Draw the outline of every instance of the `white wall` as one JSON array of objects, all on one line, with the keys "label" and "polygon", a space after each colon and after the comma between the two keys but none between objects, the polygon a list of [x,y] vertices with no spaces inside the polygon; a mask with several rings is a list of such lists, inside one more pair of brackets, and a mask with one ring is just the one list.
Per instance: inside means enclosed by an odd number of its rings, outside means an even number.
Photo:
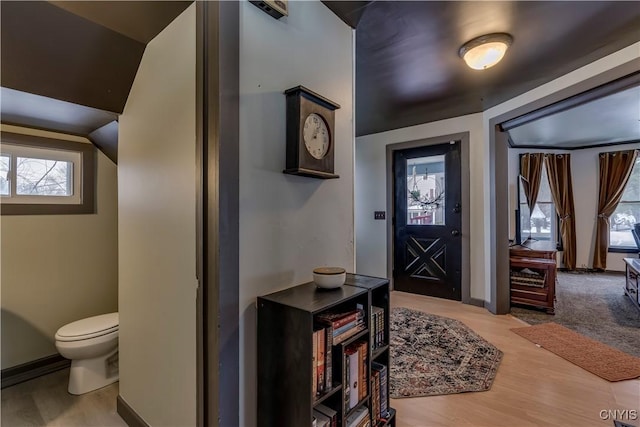
[{"label": "white wall", "polygon": [[147,45],[120,122],[118,167],[119,209],[119,249],[120,271],[119,280],[120,330],[120,396],[151,426],[190,426],[196,423],[196,178],[196,100],[195,81],[196,73],[195,4],[193,4]]},{"label": "white wall", "polygon": [[[56,354],[54,334],[64,324],[90,316],[117,311],[118,262],[117,255],[117,173],[115,164],[98,150],[96,158],[96,213],[76,215],[5,215],[1,217],[1,260],[2,304],[1,327],[2,347],[1,367],[4,369],[44,357]],[[2,131],[89,143],[87,139],[74,136],[5,125],[1,125]]]},{"label": "white wall", "polygon": [[[312,268],[323,265],[344,266],[349,272],[354,268],[353,223],[353,31],[322,4],[314,2],[289,2],[289,16],[275,20],[247,1],[240,4],[240,299],[240,394],[240,426],[249,427],[256,425],[256,297],[312,280]],[[321,180],[282,174],[285,164],[285,97],[282,91],[298,85],[303,85],[341,105],[335,116],[335,171],[341,178],[333,180]]]},{"label": "white wall", "polygon": [[[483,244],[483,181],[473,178],[482,175],[484,166],[482,162],[482,114],[474,114],[356,138],[355,205],[356,245],[356,267],[359,274],[387,277],[387,248],[391,248],[391,243],[387,244],[387,222],[373,219],[373,212],[377,210],[386,210],[387,201],[386,150],[387,145],[465,132],[470,132],[470,206],[469,210],[470,220],[470,269],[472,273],[471,288],[471,298],[485,300],[483,276],[484,261]],[[391,212],[387,212],[387,221],[391,220]]]},{"label": "white wall", "polygon": [[[640,144],[619,145],[568,151],[571,157],[571,164],[575,211],[576,231],[576,244],[577,248],[576,263],[576,268],[592,268],[595,245],[595,239],[599,184],[599,164],[598,153],[634,149],[640,149]],[[515,216],[514,212],[517,207],[516,179],[519,172],[519,154],[530,152],[564,152],[557,150],[509,149],[509,187],[510,225],[511,237],[515,236]],[[607,253],[607,270],[624,271],[625,267],[623,259],[631,254],[617,253]]]}]

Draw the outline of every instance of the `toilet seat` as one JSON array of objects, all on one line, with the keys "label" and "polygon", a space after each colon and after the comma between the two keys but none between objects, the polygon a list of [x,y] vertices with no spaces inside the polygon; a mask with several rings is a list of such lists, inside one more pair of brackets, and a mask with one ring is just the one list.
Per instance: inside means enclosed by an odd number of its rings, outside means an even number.
[{"label": "toilet seat", "polygon": [[110,313],[84,319],[70,323],[60,328],[54,336],[57,341],[65,342],[80,341],[98,337],[113,333],[118,333],[119,321],[118,313]]}]

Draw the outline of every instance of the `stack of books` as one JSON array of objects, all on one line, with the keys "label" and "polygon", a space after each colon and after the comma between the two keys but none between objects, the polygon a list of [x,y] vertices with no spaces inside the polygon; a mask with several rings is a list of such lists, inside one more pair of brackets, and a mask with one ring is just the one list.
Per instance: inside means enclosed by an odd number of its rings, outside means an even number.
[{"label": "stack of books", "polygon": [[388,370],[386,366],[376,362],[372,362],[371,366],[372,368],[371,379],[372,399],[371,398],[372,405],[372,410],[375,421],[387,418],[389,409],[388,402],[387,388],[388,380]]},{"label": "stack of books", "polygon": [[313,396],[319,396],[332,389],[332,346],[340,343],[357,334],[366,328],[364,320],[364,311],[361,306],[356,309],[348,312],[336,313],[324,313],[320,314],[315,317],[315,329],[312,340],[313,341],[312,358]]},{"label": "stack of books", "polygon": [[372,350],[379,348],[384,346],[386,338],[385,335],[385,311],[383,308],[372,306],[371,309],[371,325],[370,329],[371,337],[370,341]]},{"label": "stack of books", "polygon": [[364,320],[364,310],[360,307],[355,310],[342,313],[323,313],[316,316],[316,321],[321,323],[329,329],[333,345],[337,345],[341,342],[346,340],[366,328]]}]

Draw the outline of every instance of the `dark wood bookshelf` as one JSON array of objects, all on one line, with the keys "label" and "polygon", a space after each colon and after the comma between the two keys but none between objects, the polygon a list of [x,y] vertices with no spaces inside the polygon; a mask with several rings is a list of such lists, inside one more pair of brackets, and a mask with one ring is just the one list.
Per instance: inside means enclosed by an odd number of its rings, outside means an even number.
[{"label": "dark wood bookshelf", "polygon": [[[258,415],[258,426],[304,427],[312,425],[314,407],[322,404],[338,412],[338,426],[347,427],[345,419],[359,408],[367,407],[372,417],[372,426],[395,426],[395,411],[391,411],[387,423],[379,423],[372,414],[371,363],[375,361],[387,366],[387,386],[390,372],[388,344],[389,322],[389,283],[387,279],[348,274],[345,285],[333,290],[318,289],[313,282],[307,283],[257,298]],[[313,338],[314,328],[318,323],[317,316],[324,313],[339,313],[355,310],[358,305],[364,309],[365,328],[347,339],[332,346],[332,388],[317,396],[313,396]],[[351,343],[367,342],[366,366],[367,384],[367,394],[355,407],[345,410],[345,395],[348,385],[344,385],[345,350]],[[384,321],[385,346],[372,350],[370,336],[372,305],[383,308],[385,312]]]},{"label": "dark wood bookshelf", "polygon": [[[367,289],[369,296],[369,307],[374,306],[379,307],[384,309],[384,340],[383,345],[370,351],[369,372],[369,378],[371,378],[371,362],[373,361],[381,364],[387,367],[387,407],[389,414],[385,422],[378,423],[372,413],[372,426],[386,426],[395,427],[396,423],[396,411],[390,407],[390,396],[389,392],[390,372],[389,332],[390,312],[390,285],[387,279],[363,275],[347,274],[345,285]],[[371,395],[371,389],[368,394]]]}]

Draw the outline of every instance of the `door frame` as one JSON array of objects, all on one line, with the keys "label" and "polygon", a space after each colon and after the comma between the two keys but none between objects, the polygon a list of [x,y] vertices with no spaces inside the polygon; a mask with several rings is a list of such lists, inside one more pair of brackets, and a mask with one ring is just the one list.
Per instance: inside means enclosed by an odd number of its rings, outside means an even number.
[{"label": "door frame", "polygon": [[495,166],[508,160],[508,154],[509,144],[506,132],[502,132],[500,124],[517,117],[531,113],[542,108],[636,72],[640,66],[640,59],[635,59],[585,79],[492,117],[488,119],[489,151],[489,176],[490,184],[488,189],[490,198],[489,219],[490,223],[489,236],[488,261],[490,299],[486,309],[495,314],[506,314],[510,312],[509,253],[507,245],[499,242],[507,242],[509,238],[509,223],[512,214],[509,207],[508,168]]},{"label": "door frame", "polygon": [[470,291],[470,169],[470,132],[463,132],[392,144],[386,146],[386,211],[390,213],[390,218],[386,221],[387,231],[387,275],[390,279],[393,288],[393,256],[394,252],[393,223],[395,212],[393,196],[394,192],[393,155],[395,151],[414,148],[445,144],[451,141],[460,141],[461,159],[461,202],[462,206],[461,217],[461,237],[462,241],[461,250],[461,298],[462,303],[483,306],[485,301],[471,298]]},{"label": "door frame", "polygon": [[239,424],[239,159],[239,59],[240,19],[239,2],[196,2],[196,153],[198,174],[195,178],[197,199],[196,214],[196,267],[198,283],[196,302],[196,426],[231,426]]}]

